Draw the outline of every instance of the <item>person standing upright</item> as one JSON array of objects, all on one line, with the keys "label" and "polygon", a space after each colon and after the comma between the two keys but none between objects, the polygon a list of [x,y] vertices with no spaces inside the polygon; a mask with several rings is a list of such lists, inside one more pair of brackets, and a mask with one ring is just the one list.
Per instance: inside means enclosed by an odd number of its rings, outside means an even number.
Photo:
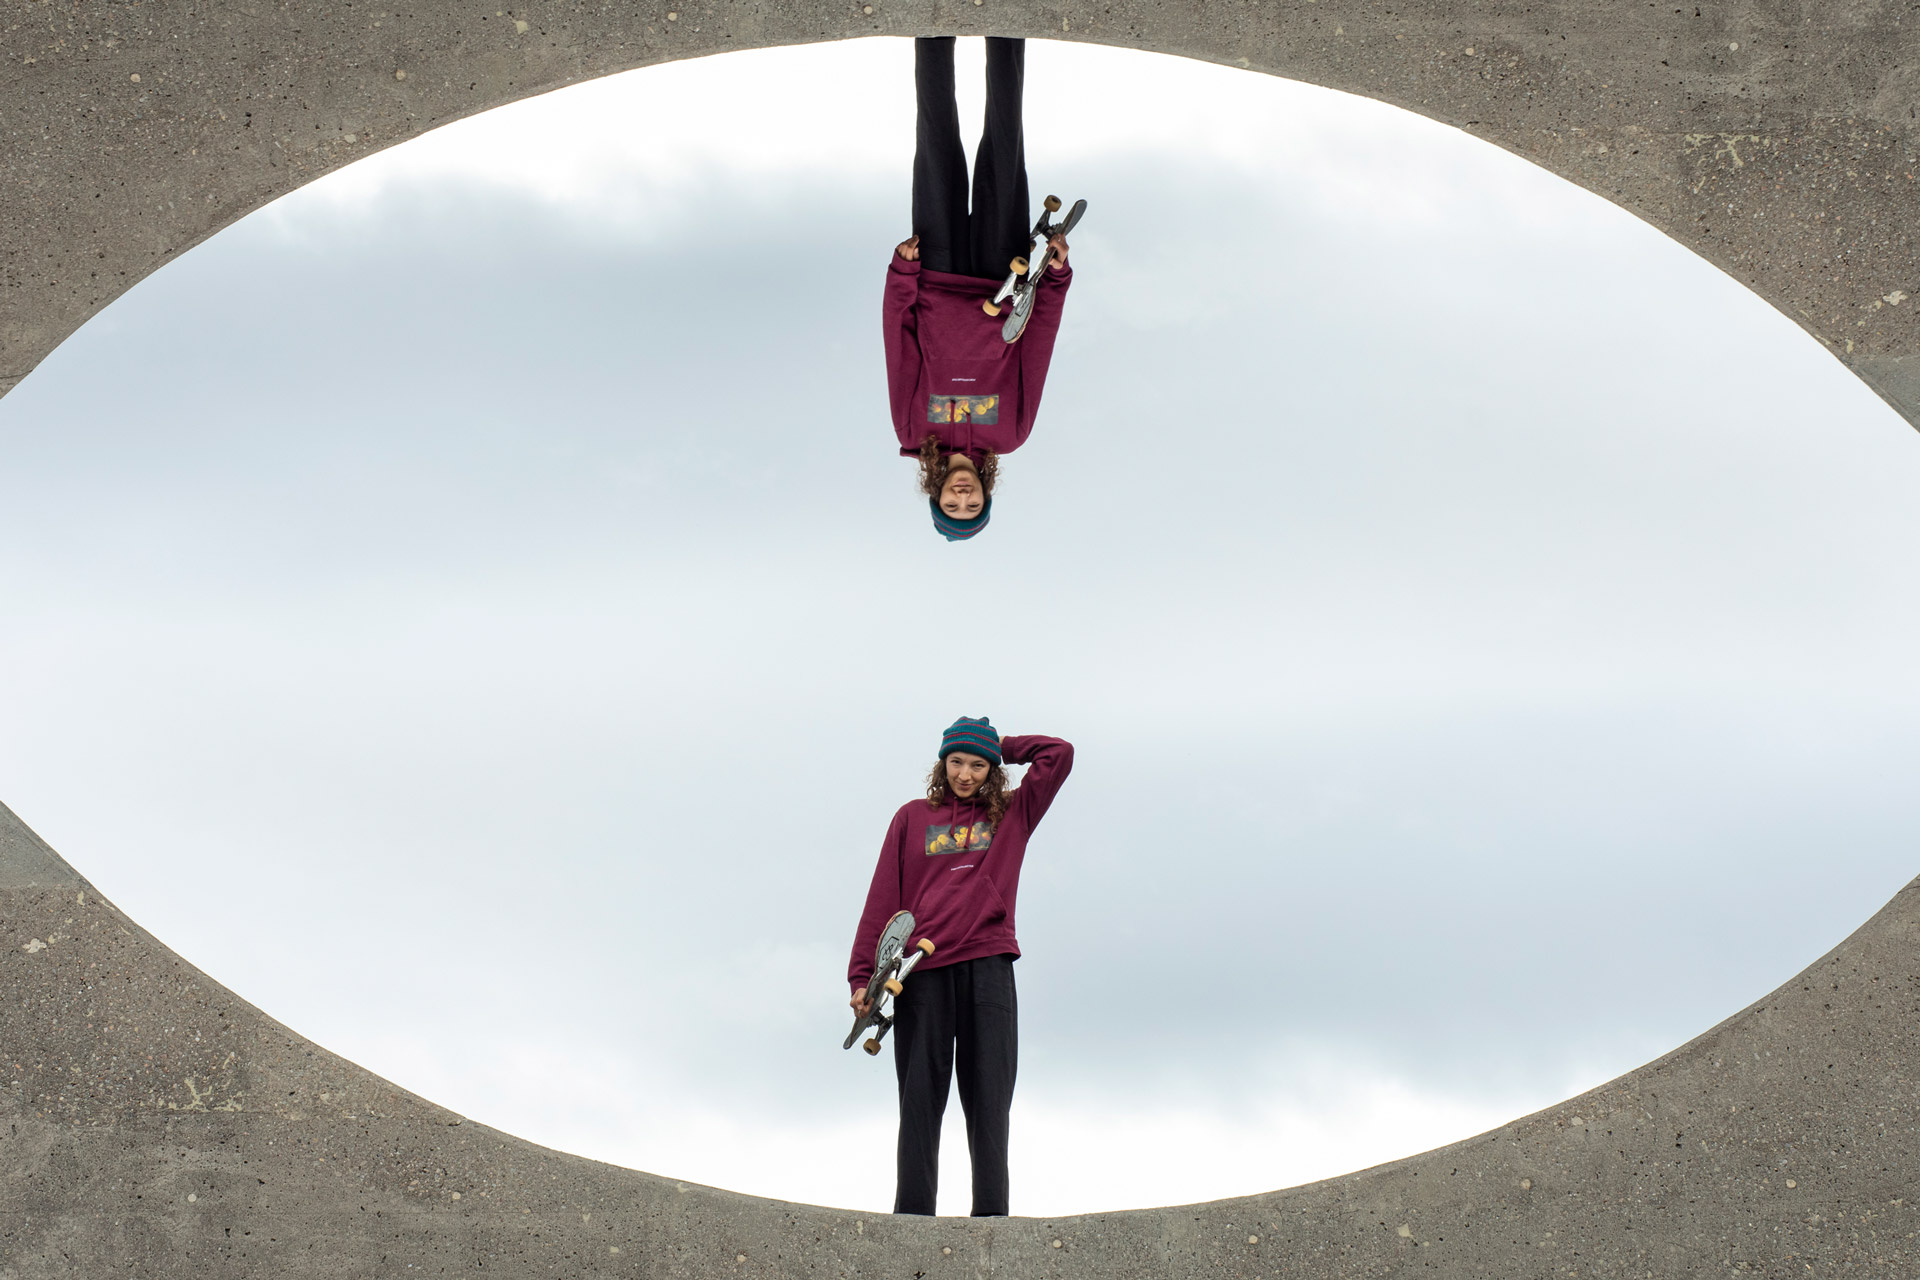
[{"label": "person standing upright", "polygon": [[[1015,932],[1016,894],[1029,839],[1072,769],[1073,747],[1062,739],[1033,735],[1000,736],[987,719],[962,717],[944,732],[925,798],[908,802],[895,813],[885,837],[856,932],[848,972],[854,1010],[863,1017],[879,934],[893,914],[904,909],[915,916],[909,951],[924,937],[936,944],[895,997],[894,1048],[899,1109],[895,1214],[934,1214],[942,1119],[956,1069],[972,1167],[972,1216],[1008,1215],[1010,1110],[1017,1066],[1017,1002],[1012,963],[1021,955]],[[1002,762],[1032,766],[1019,787],[1009,792]]]},{"label": "person standing upright", "polygon": [[935,528],[951,542],[971,538],[988,525],[1000,456],[1025,444],[1037,413],[1072,273],[1064,237],[1051,240],[1031,319],[1017,342],[1003,342],[1000,323],[981,309],[1017,257],[1028,253],[1032,213],[1025,165],[1023,124],[1024,40],[987,37],[985,122],[970,184],[954,97],[954,37],[915,39],[916,137],[912,202],[913,235],[897,247],[890,262],[882,308],[890,405],[901,455],[919,460],[921,489],[928,497]]}]

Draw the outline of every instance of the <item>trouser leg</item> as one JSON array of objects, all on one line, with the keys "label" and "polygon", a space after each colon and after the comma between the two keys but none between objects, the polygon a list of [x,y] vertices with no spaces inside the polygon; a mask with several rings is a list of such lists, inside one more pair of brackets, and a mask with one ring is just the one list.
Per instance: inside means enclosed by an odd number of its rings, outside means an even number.
[{"label": "trouser leg", "polygon": [[920,238],[921,261],[927,269],[970,275],[968,234],[967,173],[954,93],[954,37],[915,39],[916,143],[912,190],[912,232]]},{"label": "trouser leg", "polygon": [[992,277],[1005,273],[1010,258],[1027,253],[1032,216],[1024,154],[1023,114],[1024,39],[989,37],[986,41],[987,88],[985,122],[974,165],[971,224],[971,254],[977,274]]},{"label": "trouser leg", "polygon": [[899,1106],[895,1213],[933,1215],[936,1205],[941,1125],[953,1075],[955,1034],[954,967],[916,971],[895,1001],[894,1050]]},{"label": "trouser leg", "polygon": [[1017,1003],[1012,956],[1002,955],[982,958],[953,967],[964,971],[956,985],[956,1060],[959,1094],[966,1120],[972,1173],[972,1216],[992,1216],[1009,1214],[1008,1156],[1011,1106],[1017,1067]]}]

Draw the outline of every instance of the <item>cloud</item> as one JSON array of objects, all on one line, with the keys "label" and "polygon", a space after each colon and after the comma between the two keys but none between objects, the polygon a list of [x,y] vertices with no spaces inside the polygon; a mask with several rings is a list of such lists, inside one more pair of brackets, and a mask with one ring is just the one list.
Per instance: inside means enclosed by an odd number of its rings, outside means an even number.
[{"label": "cloud", "polygon": [[[1015,1102],[1010,1175],[1021,1215],[1047,1217],[1211,1199],[1295,1185],[1348,1172],[1485,1131],[1510,1118],[1511,1095],[1494,1102],[1429,1090],[1355,1060],[1353,1045],[1297,1046],[1283,1063],[1239,1062],[1239,1069],[1260,1082],[1255,1096],[1221,1100],[1204,1078],[1162,1082],[1149,1096],[1084,1086],[1025,1089]],[[355,1054],[428,1091],[436,1100],[545,1145],[684,1181],[787,1200],[882,1213],[892,1207],[893,1085],[891,1064],[854,1054],[842,1067],[860,1083],[836,1096],[837,1108],[805,1116],[743,1102],[687,1105],[679,1081],[651,1078],[630,1059],[586,1055],[550,1042],[491,1045],[480,1058],[452,1057],[431,1041],[404,1039],[355,1039]],[[966,1132],[956,1108],[943,1131],[940,1213],[968,1213]],[[729,1023],[693,1017],[684,1024],[689,1052],[719,1058],[727,1054]],[[1190,1047],[1203,1054],[1210,1046],[1208,1023],[1195,1018]],[[1537,1093],[1540,1106],[1596,1081],[1575,1077],[1562,1090]]]},{"label": "cloud", "polygon": [[[482,184],[499,193],[527,196],[599,227],[619,227],[624,234],[659,235],[665,221],[684,234],[718,211],[710,201],[689,198],[711,190],[717,175],[749,179],[745,188],[851,181],[882,186],[903,206],[913,144],[913,56],[908,39],[882,37],[739,53],[643,68],[551,93],[450,124],[341,170],[276,203],[262,221],[289,235],[306,219],[370,211],[399,190]],[[1164,188],[1180,207],[1186,235],[1201,244],[1223,211],[1218,181],[1277,182],[1326,218],[1354,219],[1387,234],[1490,213],[1537,228],[1593,230],[1618,214],[1593,195],[1522,165],[1487,142],[1372,100],[1314,86],[1188,59],[1085,44],[1030,41],[1026,98],[1029,168],[1042,186],[1064,170],[1178,164],[1195,175]],[[984,103],[982,42],[962,40],[956,75],[962,123],[979,120]]]}]

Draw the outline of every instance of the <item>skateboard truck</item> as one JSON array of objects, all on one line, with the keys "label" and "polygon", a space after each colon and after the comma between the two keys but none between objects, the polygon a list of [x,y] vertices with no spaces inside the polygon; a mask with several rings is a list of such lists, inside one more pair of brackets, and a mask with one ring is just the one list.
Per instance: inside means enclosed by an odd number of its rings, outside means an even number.
[{"label": "skateboard truck", "polygon": [[935,951],[935,943],[923,937],[911,952],[904,947],[914,928],[914,919],[910,912],[902,911],[895,914],[883,929],[876,948],[875,967],[865,992],[868,1013],[858,1016],[842,1047],[850,1049],[861,1032],[869,1027],[875,1028],[874,1034],[865,1040],[862,1047],[870,1056],[879,1054],[882,1041],[893,1024],[894,1016],[887,1011],[893,999],[902,993],[904,980],[918,962]]}]

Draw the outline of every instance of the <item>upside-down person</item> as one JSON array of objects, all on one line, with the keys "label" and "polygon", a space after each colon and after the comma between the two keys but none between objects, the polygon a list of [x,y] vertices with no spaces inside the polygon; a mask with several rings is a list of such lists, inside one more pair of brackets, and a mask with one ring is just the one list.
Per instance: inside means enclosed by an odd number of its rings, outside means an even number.
[{"label": "upside-down person", "polygon": [[1020,339],[1004,343],[1000,323],[982,308],[1008,271],[1011,260],[1028,252],[1031,226],[1022,123],[1024,40],[987,37],[985,123],[973,170],[969,211],[968,176],[954,95],[954,37],[915,40],[917,120],[912,199],[913,236],[896,248],[889,267],[882,311],[890,404],[902,455],[920,460],[920,488],[927,495],[936,529],[950,541],[972,538],[989,523],[999,457],[1026,442],[1038,409],[1071,275],[1065,238],[1052,238],[1031,316]]},{"label": "upside-down person", "polygon": [[[879,933],[896,911],[912,911],[916,927],[907,947],[931,939],[936,950],[916,967],[895,999],[894,1048],[899,1104],[895,1214],[934,1214],[941,1127],[951,1081],[956,1073],[972,1162],[972,1216],[1003,1216],[1009,1213],[1008,1137],[1017,1062],[1017,1006],[1013,963],[1021,953],[1014,933],[1017,892],[1028,840],[1070,772],[1074,749],[1062,739],[1033,735],[1000,736],[987,719],[962,717],[945,731],[925,797],[898,809],[886,834],[854,941],[848,974],[855,1013],[865,1015]],[[1032,765],[1020,786],[1009,792],[1003,763]]]}]

